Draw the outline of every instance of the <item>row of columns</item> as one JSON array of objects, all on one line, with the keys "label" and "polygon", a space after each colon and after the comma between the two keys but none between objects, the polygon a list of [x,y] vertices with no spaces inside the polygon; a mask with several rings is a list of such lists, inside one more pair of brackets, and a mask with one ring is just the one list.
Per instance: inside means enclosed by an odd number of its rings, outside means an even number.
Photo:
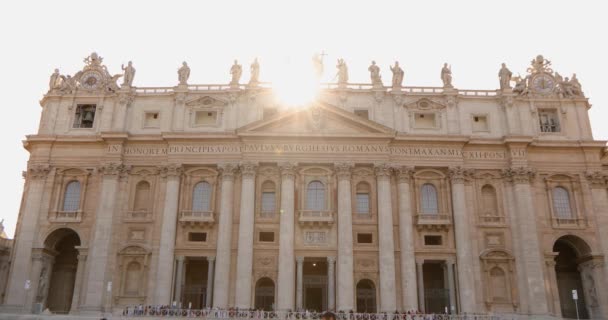
[{"label": "row of columns", "polygon": [[[334,265],[336,261],[335,257],[327,257],[327,290],[328,294],[327,305],[328,310],[334,310],[336,306],[335,297],[336,297],[335,280],[335,267]],[[297,273],[296,282],[296,310],[304,310],[303,295],[304,286],[303,279],[303,269],[304,257],[296,257],[296,275]]]}]

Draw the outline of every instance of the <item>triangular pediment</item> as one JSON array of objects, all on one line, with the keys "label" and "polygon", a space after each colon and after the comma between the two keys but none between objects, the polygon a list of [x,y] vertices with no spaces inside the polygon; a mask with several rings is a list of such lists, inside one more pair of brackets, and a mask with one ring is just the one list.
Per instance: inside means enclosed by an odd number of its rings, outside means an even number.
[{"label": "triangular pediment", "polygon": [[228,102],[218,98],[209,96],[203,96],[187,101],[186,101],[185,105],[191,107],[222,107],[227,106]]},{"label": "triangular pediment", "polygon": [[244,135],[303,136],[337,136],[362,137],[366,136],[371,137],[393,137],[395,133],[393,129],[353,114],[353,113],[325,103],[317,103],[309,107],[280,113],[268,119],[260,120],[247,125],[237,130],[238,135]]}]

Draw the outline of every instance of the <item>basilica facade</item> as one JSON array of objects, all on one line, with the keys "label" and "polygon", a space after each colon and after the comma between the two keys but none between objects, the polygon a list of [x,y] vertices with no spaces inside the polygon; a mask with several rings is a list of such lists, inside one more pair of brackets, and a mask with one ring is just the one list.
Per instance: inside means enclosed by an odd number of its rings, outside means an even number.
[{"label": "basilica facade", "polygon": [[503,65],[496,90],[458,90],[447,63],[441,71],[442,87],[402,86],[403,72],[396,64],[392,85],[383,85],[375,62],[370,68],[371,84],[350,84],[344,60],[338,65],[339,83],[323,85],[314,101],[296,107],[277,102],[271,85],[258,81],[259,63],[252,64],[252,80],[241,85],[241,67],[236,61],[228,85],[188,85],[189,67],[184,62],[175,87],[136,87],[135,63],[123,67],[124,74],[112,75],[95,52],[86,59],[83,69],[70,77],[55,71],[43,99],[39,131],[23,141],[30,155],[2,310],[19,312],[96,313],[121,310],[126,305],[172,305],[200,309],[208,307],[277,310],[339,310],[359,312],[387,312],[414,310],[457,313],[498,313],[574,317],[576,302],[583,318],[608,318],[608,164],[605,142],[593,140],[588,113],[590,106],[575,76],[563,79],[542,56],[534,58],[525,77],[516,77]]}]

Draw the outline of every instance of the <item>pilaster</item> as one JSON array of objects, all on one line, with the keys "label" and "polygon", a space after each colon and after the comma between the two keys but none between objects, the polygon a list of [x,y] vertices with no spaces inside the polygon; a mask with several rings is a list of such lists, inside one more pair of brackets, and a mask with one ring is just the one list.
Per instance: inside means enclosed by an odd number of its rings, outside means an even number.
[{"label": "pilaster", "polygon": [[379,288],[380,294],[379,312],[391,312],[396,310],[395,266],[393,228],[391,190],[390,180],[393,169],[388,163],[377,163],[374,167],[377,181],[378,203],[379,264],[380,278],[380,284]]}]

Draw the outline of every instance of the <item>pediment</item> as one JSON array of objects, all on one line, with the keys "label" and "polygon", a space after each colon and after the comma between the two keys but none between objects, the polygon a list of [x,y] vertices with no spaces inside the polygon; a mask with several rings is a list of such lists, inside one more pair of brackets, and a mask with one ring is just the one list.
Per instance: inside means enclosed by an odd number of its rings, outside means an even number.
[{"label": "pediment", "polygon": [[260,120],[247,125],[237,130],[238,135],[269,135],[292,136],[337,136],[362,137],[366,136],[373,137],[393,137],[395,133],[393,129],[367,119],[357,116],[353,113],[325,103],[318,103],[309,107],[280,113],[268,119]]},{"label": "pediment", "polygon": [[446,105],[443,104],[431,99],[426,98],[422,98],[418,100],[410,103],[404,104],[403,106],[408,109],[425,110],[436,110],[445,109]]},{"label": "pediment", "polygon": [[214,97],[208,96],[203,96],[187,101],[186,101],[185,105],[191,107],[222,107],[226,106],[229,102]]}]

